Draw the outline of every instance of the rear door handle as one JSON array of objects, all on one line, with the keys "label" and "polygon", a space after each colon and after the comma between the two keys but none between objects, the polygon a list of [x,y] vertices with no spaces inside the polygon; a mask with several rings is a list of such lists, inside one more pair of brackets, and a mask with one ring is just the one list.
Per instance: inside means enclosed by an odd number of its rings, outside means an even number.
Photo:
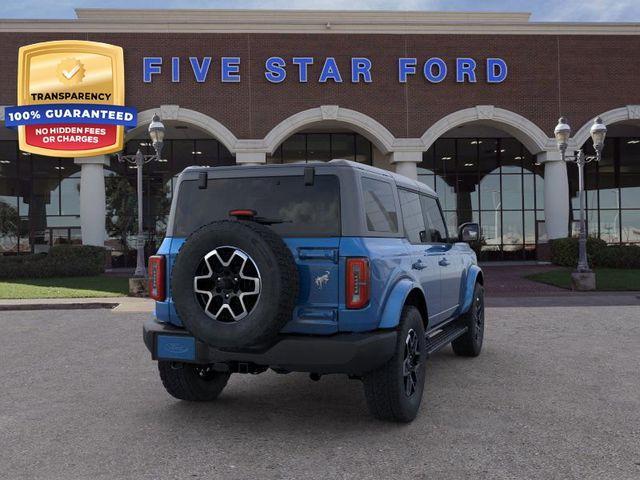
[{"label": "rear door handle", "polygon": [[420,259],[418,260],[412,264],[412,269],[419,270],[426,268],[426,266]]},{"label": "rear door handle", "polygon": [[444,257],[438,262],[440,266],[447,266],[451,263],[446,259],[448,258]]}]

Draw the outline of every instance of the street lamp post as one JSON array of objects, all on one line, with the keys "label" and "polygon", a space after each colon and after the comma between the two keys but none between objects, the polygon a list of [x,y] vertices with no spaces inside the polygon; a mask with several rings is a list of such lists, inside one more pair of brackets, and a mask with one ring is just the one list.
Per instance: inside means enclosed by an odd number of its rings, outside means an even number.
[{"label": "street lamp post", "polygon": [[136,277],[146,277],[145,259],[144,250],[143,215],[143,190],[142,173],[143,165],[151,161],[160,160],[165,132],[165,128],[158,115],[155,114],[148,129],[149,135],[152,141],[152,145],[155,151],[154,155],[144,155],[139,148],[135,155],[124,155],[117,153],[118,161],[133,164],[137,170],[137,196],[138,218],[138,229],[136,241],[137,256],[136,269],[134,275]]},{"label": "street lamp post", "polygon": [[589,266],[588,261],[586,244],[587,242],[587,235],[585,211],[584,169],[585,165],[593,161],[599,162],[600,161],[607,129],[600,117],[596,118],[590,130],[593,145],[596,155],[586,155],[581,148],[572,155],[567,155],[566,152],[571,132],[571,129],[564,117],[561,117],[554,131],[557,144],[562,156],[562,161],[570,161],[576,163],[578,170],[580,213],[579,228],[579,257],[576,271],[573,278],[575,283],[576,276],[591,277],[592,288],[588,287],[583,289],[591,289],[595,288],[595,278]]}]

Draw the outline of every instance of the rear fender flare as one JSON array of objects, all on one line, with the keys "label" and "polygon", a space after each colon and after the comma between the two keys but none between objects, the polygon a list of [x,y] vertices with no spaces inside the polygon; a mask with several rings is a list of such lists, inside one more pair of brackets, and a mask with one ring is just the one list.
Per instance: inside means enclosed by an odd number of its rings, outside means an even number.
[{"label": "rear fender flare", "polygon": [[378,328],[394,328],[398,326],[403,307],[410,292],[416,288],[422,291],[422,288],[415,282],[408,278],[401,278],[393,288],[386,301]]},{"label": "rear fender flare", "polygon": [[483,280],[481,268],[476,265],[471,265],[468,270],[464,284],[464,288],[462,292],[460,306],[461,304],[460,312],[458,313],[462,314],[466,313],[470,308],[472,304],[474,291],[476,282],[478,281],[482,284]]}]

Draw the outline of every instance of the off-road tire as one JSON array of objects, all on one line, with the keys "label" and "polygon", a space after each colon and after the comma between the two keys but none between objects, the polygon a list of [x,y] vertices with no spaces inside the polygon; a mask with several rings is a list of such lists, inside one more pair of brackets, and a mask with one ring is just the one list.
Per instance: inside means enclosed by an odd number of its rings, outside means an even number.
[{"label": "off-road tire", "polygon": [[469,327],[467,332],[452,342],[452,347],[455,354],[459,356],[472,357],[476,357],[481,353],[484,335],[484,288],[480,283],[476,283],[474,288],[472,304],[468,312],[460,316],[460,325]]},{"label": "off-road tire", "polygon": [[158,367],[161,380],[167,392],[174,397],[181,400],[190,401],[212,401],[218,397],[226,385],[231,373],[218,372],[208,369],[207,366],[198,366],[190,364],[165,361],[158,361]]},{"label": "off-road tire", "polygon": [[[416,416],[420,406],[423,393],[426,373],[426,342],[422,316],[416,307],[408,305],[403,308],[398,329],[396,348],[394,355],[387,363],[378,369],[363,376],[364,391],[370,413],[375,417],[382,420],[406,423],[412,421]],[[404,370],[404,366],[407,359],[406,353],[410,331],[414,334],[417,342],[418,364],[415,370],[416,383],[414,393],[407,396]]]},{"label": "off-road tire", "polygon": [[[268,345],[272,342],[286,323],[291,320],[298,294],[299,283],[296,263],[290,250],[281,238],[267,226],[250,221],[238,221],[224,220],[210,223],[193,232],[181,247],[172,270],[172,296],[176,310],[186,329],[196,337],[212,346],[222,348],[240,348]],[[236,248],[251,258],[261,278],[260,294],[258,300],[246,316],[235,321],[224,322],[207,315],[194,290],[194,276],[205,255],[217,248],[225,246]]]}]

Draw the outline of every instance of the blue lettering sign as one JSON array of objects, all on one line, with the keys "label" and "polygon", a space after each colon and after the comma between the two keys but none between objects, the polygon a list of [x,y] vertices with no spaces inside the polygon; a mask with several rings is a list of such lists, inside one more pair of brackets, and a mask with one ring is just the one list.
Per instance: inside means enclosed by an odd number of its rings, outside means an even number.
[{"label": "blue lettering sign", "polygon": [[[323,61],[308,56],[296,57],[270,56],[266,59],[264,65],[264,75],[269,83],[282,83],[288,78],[287,64],[297,67],[299,83],[308,83],[311,67],[316,63],[323,63],[318,77],[314,76],[318,83],[343,83],[343,78],[335,57],[325,57]],[[444,81],[448,74],[448,66],[442,58],[436,57],[428,58],[424,64],[417,57],[399,57],[397,76],[399,83],[407,83],[409,78],[416,75],[419,61],[421,65],[424,78],[430,83],[439,83]],[[460,83],[477,83],[478,79],[477,70],[478,64],[476,59],[469,57],[457,57],[454,65],[449,59],[449,66],[455,69],[455,82]],[[366,57],[350,57],[350,83],[373,83],[373,61]],[[221,83],[239,83],[241,79],[240,71],[241,57],[220,57],[221,67]],[[507,62],[501,58],[486,58],[486,82],[491,84],[504,82],[508,75]],[[195,81],[199,83],[207,82],[213,56],[206,57],[188,57]],[[163,57],[143,57],[143,83],[152,83],[155,77],[163,74]],[[179,84],[182,80],[181,64],[183,57],[170,57],[170,82]]]},{"label": "blue lettering sign", "polygon": [[180,58],[178,57],[172,57],[172,76],[171,81],[174,83],[179,83],[180,81]]},{"label": "blue lettering sign", "polygon": [[224,83],[236,83],[240,82],[239,66],[240,66],[240,57],[221,57],[221,81]]},{"label": "blue lettering sign", "polygon": [[342,79],[336,62],[334,57],[327,57],[324,64],[320,75],[319,82],[322,83],[326,83],[329,79],[333,80],[337,83],[342,83]]},{"label": "blue lettering sign", "polygon": [[143,83],[152,83],[152,75],[159,74],[161,73],[162,57],[143,57]]},{"label": "blue lettering sign", "polygon": [[399,83],[407,83],[407,75],[413,75],[416,73],[416,69],[417,59],[415,58],[399,58],[398,63],[399,68],[398,73]]},{"label": "blue lettering sign", "polygon": [[291,60],[293,64],[298,66],[299,74],[299,82],[303,83],[307,83],[308,79],[308,66],[314,63],[313,57],[295,57]]},{"label": "blue lettering sign", "polygon": [[474,83],[476,82],[476,73],[475,75],[476,62],[471,58],[456,58],[456,82],[461,83],[465,83],[465,77],[467,77],[469,82]]},{"label": "blue lettering sign", "polygon": [[355,57],[351,59],[351,83],[359,83],[361,76],[365,83],[371,83],[372,81],[371,71],[372,63],[370,59],[362,57]]},{"label": "blue lettering sign", "polygon": [[[432,83],[438,83],[444,80],[447,74],[447,67],[445,63],[442,59],[437,57],[428,59],[424,66],[424,75],[427,80]],[[437,67],[438,72],[436,75],[433,71],[434,67]]]},{"label": "blue lettering sign", "polygon": [[508,71],[507,63],[503,59],[499,58],[487,58],[487,83],[501,83],[506,79]]},{"label": "blue lettering sign", "polygon": [[273,83],[280,83],[285,80],[286,76],[286,71],[284,67],[286,66],[286,62],[280,57],[271,57],[266,60],[265,65],[266,70],[265,75],[267,80]]},{"label": "blue lettering sign", "polygon": [[198,83],[202,83],[205,82],[210,67],[211,61],[211,57],[204,57],[202,63],[203,64],[199,64],[197,57],[189,57],[189,58],[194,75],[195,78]]}]

